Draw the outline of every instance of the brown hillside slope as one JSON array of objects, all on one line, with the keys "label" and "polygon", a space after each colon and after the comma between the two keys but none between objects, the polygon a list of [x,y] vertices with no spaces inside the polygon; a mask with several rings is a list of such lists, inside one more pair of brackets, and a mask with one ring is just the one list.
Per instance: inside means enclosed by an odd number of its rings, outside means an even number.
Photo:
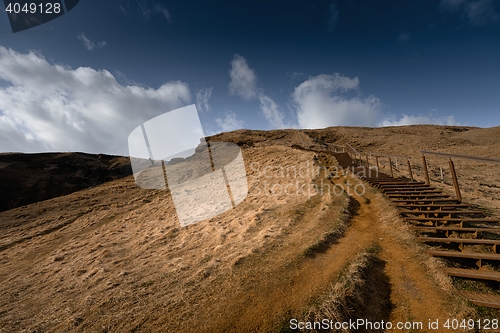
[{"label": "brown hillside slope", "polygon": [[[334,149],[336,145],[344,145],[348,143],[361,153],[365,160],[365,154],[385,154],[410,156],[413,172],[416,177],[422,180],[424,176],[421,158],[421,150],[490,157],[500,159],[500,127],[485,128],[450,126],[420,125],[411,126],[376,128],[356,127],[333,127],[315,130],[293,130],[251,131],[242,130],[216,135],[212,140],[236,142],[241,145],[259,147],[276,144],[294,144],[313,149]],[[500,215],[500,165],[457,159],[453,159],[461,187],[464,199],[470,203],[484,206]],[[427,159],[430,175],[434,185],[450,194],[454,194],[447,158],[428,155]],[[408,176],[407,168],[405,159],[399,159],[399,168],[400,172],[396,171],[395,176]],[[381,172],[388,172],[388,159],[380,158]],[[443,169],[445,180],[444,185],[440,179],[440,168]],[[373,166],[375,162],[373,157],[370,162]],[[393,157],[392,162],[397,162]]]},{"label": "brown hillside slope", "polygon": [[[236,142],[243,148],[249,187],[248,197],[236,208],[203,222],[180,228],[169,191],[139,189],[131,177],[111,181],[95,187],[0,213],[0,332],[30,331],[35,332],[272,332],[285,329],[287,319],[302,317],[314,304],[319,304],[347,265],[368,248],[378,248],[377,284],[381,286],[380,292],[366,296],[386,306],[377,313],[352,313],[353,320],[362,314],[374,319],[397,321],[438,319],[473,316],[474,312],[453,295],[453,288],[445,277],[436,273],[435,261],[427,256],[384,197],[369,187],[363,195],[352,191],[361,182],[351,176],[329,179],[328,174],[338,163],[330,156],[290,148],[293,144],[319,149],[330,144],[354,143],[359,148],[371,138],[356,131],[371,131],[378,150],[389,153],[389,147],[381,138],[395,130],[426,133],[426,126],[401,129],[375,129],[333,128],[315,131],[238,131],[215,136],[212,140]],[[404,132],[397,139],[416,155],[419,148],[414,140],[404,140]],[[495,142],[495,129],[469,129],[477,132],[477,141],[486,146],[479,137],[488,134]],[[450,130],[442,139],[450,148],[459,132]],[[308,193],[311,184],[331,186],[324,192]],[[435,136],[446,128],[430,127],[429,133]],[[318,169],[323,172],[300,172],[294,175],[293,171]],[[488,178],[490,169],[476,175]],[[291,185],[294,191],[284,192],[285,185]],[[497,201],[489,199],[490,205],[498,207]],[[350,140],[353,135],[358,135],[357,142]],[[292,173],[283,176],[282,169]]]}]

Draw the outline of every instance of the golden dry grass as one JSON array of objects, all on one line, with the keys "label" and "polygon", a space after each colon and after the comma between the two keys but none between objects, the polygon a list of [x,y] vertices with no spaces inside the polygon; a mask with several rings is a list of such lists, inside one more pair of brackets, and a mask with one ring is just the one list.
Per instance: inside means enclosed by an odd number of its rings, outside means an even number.
[{"label": "golden dry grass", "polygon": [[[294,144],[315,149],[332,149],[333,144],[352,143],[361,151],[418,155],[421,148],[466,153],[461,147],[474,150],[476,155],[498,155],[498,129],[473,129],[458,132],[449,127],[416,126],[406,128],[332,128],[314,131],[239,131],[217,135],[213,140],[236,142],[243,148],[249,187],[249,196],[234,209],[205,221],[181,228],[177,220],[173,203],[168,191],[139,189],[130,177],[64,196],[0,213],[0,264],[0,332],[24,331],[43,332],[75,331],[80,332],[190,332],[274,332],[292,315],[299,316],[315,302],[318,307],[311,314],[345,317],[345,304],[356,304],[349,315],[354,318],[365,313],[366,291],[381,292],[381,299],[390,303],[390,310],[372,315],[397,320],[477,316],[456,294],[450,280],[439,271],[440,261],[428,257],[390,203],[372,188],[362,195],[351,194],[355,185],[362,183],[351,175],[329,179],[326,173],[319,175],[312,173],[299,177],[281,174],[279,170],[294,170],[316,166],[333,167],[338,164],[332,156],[290,148]],[[494,170],[473,165],[474,180],[459,172],[459,176],[466,186],[477,186],[477,200],[493,211],[499,207],[494,186],[482,193],[480,182],[494,182],[498,177]],[[307,195],[277,191],[291,181],[301,186],[328,184],[346,190],[352,197],[322,193]],[[370,289],[372,280],[386,283],[390,289]],[[362,254],[375,246],[381,249],[375,254]],[[352,300],[347,302],[345,290],[352,290]],[[357,202],[357,208],[349,212],[349,202]],[[370,274],[372,267],[377,267],[377,274]]]}]

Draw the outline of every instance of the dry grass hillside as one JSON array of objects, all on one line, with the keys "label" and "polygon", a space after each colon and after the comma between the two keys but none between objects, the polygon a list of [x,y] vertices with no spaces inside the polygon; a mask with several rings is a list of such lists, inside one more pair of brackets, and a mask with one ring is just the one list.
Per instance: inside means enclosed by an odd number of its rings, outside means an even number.
[{"label": "dry grass hillside", "polygon": [[[486,128],[447,126],[421,125],[410,126],[378,128],[354,127],[340,127],[312,130],[289,131],[285,130],[263,131],[246,131],[242,130],[228,133],[223,133],[215,136],[214,140],[235,142],[243,146],[261,147],[275,143],[281,145],[294,144],[317,150],[334,149],[336,145],[344,145],[348,143],[359,152],[365,161],[365,155],[372,155],[370,162],[373,166],[375,162],[373,155],[380,154],[410,156],[413,174],[422,181],[424,177],[420,150],[490,157],[500,159],[500,127]],[[471,203],[485,206],[500,214],[499,206],[500,194],[500,165],[453,158],[464,199]],[[454,195],[454,190],[448,163],[448,158],[436,156],[427,155],[430,177],[434,185]],[[406,159],[399,158],[399,166],[400,172],[396,171],[394,175],[408,177]],[[388,159],[380,158],[380,171],[388,173]],[[444,173],[444,185],[441,181],[440,166]],[[396,162],[394,157],[391,162]]]},{"label": "dry grass hillside", "polygon": [[[319,130],[236,131],[210,137],[211,141],[234,142],[242,149],[249,189],[246,199],[234,208],[205,221],[184,227],[179,225],[169,190],[148,190],[137,187],[132,176],[111,180],[71,193],[0,212],[0,332],[290,332],[290,319],[305,321],[327,319],[341,321],[361,318],[397,322],[439,320],[450,318],[480,318],[485,315],[458,296],[451,280],[439,271],[440,261],[430,258],[387,199],[351,174],[331,175],[339,163],[333,155],[293,148],[294,144],[312,150],[333,150],[333,145],[349,143],[359,152],[410,155],[417,177],[421,177],[419,150],[432,150],[500,158],[500,128],[487,129],[433,126],[412,126],[389,128],[330,128]],[[499,166],[457,161],[458,176],[464,188],[464,197],[497,212],[500,208],[500,186]],[[434,158],[429,161],[431,173],[447,165],[445,159]],[[55,187],[67,186],[62,172],[53,182]],[[47,169],[39,168],[34,171],[39,177],[46,177]],[[442,187],[451,191],[448,174]],[[7,194],[11,185],[3,183],[0,187]],[[28,172],[19,167],[18,173]]]}]

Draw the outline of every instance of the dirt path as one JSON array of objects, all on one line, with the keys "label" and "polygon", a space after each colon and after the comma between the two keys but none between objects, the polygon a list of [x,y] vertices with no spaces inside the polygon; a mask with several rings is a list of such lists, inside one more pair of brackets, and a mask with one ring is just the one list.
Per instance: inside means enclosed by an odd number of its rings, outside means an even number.
[{"label": "dirt path", "polygon": [[[451,305],[448,300],[449,296],[442,288],[434,275],[430,273],[429,268],[422,262],[428,258],[419,249],[411,233],[399,218],[393,207],[382,195],[366,185],[367,190],[364,196],[359,196],[354,191],[353,196],[361,203],[360,212],[353,231],[361,233],[359,238],[366,242],[365,246],[371,243],[379,245],[381,249],[379,256],[385,263],[385,270],[391,286],[391,302],[393,306],[393,310],[390,315],[390,319],[393,323],[411,321],[423,321],[424,332],[428,321],[438,319],[442,322],[450,317]],[[364,183],[359,180],[354,180],[352,185]]]},{"label": "dirt path", "polygon": [[[262,257],[246,263],[245,276],[233,275],[231,285],[246,285],[245,289],[233,293],[222,302],[221,313],[206,327],[209,331],[232,332],[263,332],[272,331],[287,314],[295,314],[308,308],[312,299],[319,297],[338,276],[342,269],[360,253],[377,244],[381,249],[379,256],[385,265],[385,277],[390,286],[390,295],[385,295],[393,305],[391,313],[385,313],[381,320],[391,320],[394,324],[398,322],[419,321],[426,327],[429,319],[442,321],[449,317],[449,307],[446,295],[422,262],[422,257],[412,253],[412,245],[407,243],[408,231],[403,226],[395,227],[401,220],[392,220],[394,210],[384,198],[371,188],[367,188],[367,192],[363,196],[350,191],[354,199],[359,205],[357,212],[350,222],[350,226],[342,237],[324,253],[319,254],[312,258],[296,264],[293,268],[285,267],[270,271],[262,270],[262,261]],[[361,182],[351,177],[349,181],[353,185]]]}]

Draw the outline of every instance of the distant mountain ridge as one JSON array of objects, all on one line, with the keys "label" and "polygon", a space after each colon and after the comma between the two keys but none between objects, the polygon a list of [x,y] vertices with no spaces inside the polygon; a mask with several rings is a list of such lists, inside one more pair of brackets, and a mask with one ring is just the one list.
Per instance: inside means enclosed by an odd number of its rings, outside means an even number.
[{"label": "distant mountain ridge", "polygon": [[74,153],[41,153],[37,154],[3,153],[0,157],[0,211],[3,211],[64,195],[101,184],[108,181],[124,177],[132,174],[129,157],[125,157],[100,154]]}]

